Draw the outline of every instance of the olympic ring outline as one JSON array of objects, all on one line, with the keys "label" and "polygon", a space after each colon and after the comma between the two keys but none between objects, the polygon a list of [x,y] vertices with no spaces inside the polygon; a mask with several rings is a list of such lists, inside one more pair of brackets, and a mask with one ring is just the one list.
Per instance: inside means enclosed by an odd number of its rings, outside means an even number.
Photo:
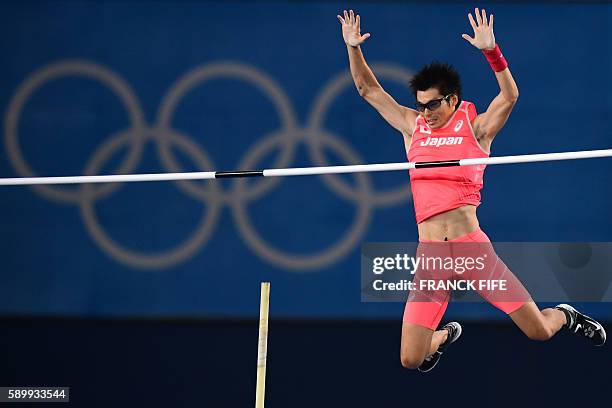
[{"label": "olympic ring outline", "polygon": [[[249,82],[268,95],[274,104],[281,121],[283,130],[290,136],[297,128],[297,117],[287,96],[275,82],[264,74],[247,66],[228,62],[219,62],[196,67],[174,83],[162,100],[158,113],[157,127],[170,130],[173,114],[180,100],[191,90],[210,79],[221,77],[237,79]],[[163,163],[169,171],[176,172],[182,171],[167,145],[167,138],[162,138],[157,145],[159,153]],[[274,166],[283,167],[288,166],[292,157],[295,146],[290,143],[284,150],[280,160],[276,162]],[[256,190],[255,197],[262,195],[264,189],[268,189],[280,181],[271,178],[259,180],[259,184],[264,187]],[[185,181],[179,183],[186,192],[197,195],[202,195],[201,191],[193,182]],[[161,136],[166,134],[162,131]]]},{"label": "olympic ring outline", "polygon": [[[34,170],[26,163],[19,147],[17,131],[21,110],[32,93],[48,81],[61,76],[77,75],[100,81],[118,96],[128,111],[131,127],[106,139],[96,150],[86,165],[85,174],[94,175],[101,165],[100,161],[110,156],[120,145],[129,144],[130,150],[116,172],[122,174],[133,172],[141,159],[145,143],[154,141],[162,164],[170,171],[182,171],[170,148],[173,143],[194,155],[202,170],[215,170],[214,164],[202,148],[188,136],[171,128],[172,116],[183,96],[206,81],[220,77],[228,77],[250,83],[272,100],[281,120],[281,128],[257,140],[247,151],[240,161],[239,169],[254,168],[258,157],[271,147],[282,143],[281,152],[273,167],[289,167],[298,144],[306,143],[311,161],[321,166],[328,165],[322,150],[323,145],[330,146],[353,165],[363,162],[357,153],[341,138],[322,128],[326,110],[339,93],[353,84],[347,70],[332,78],[316,98],[305,129],[300,129],[290,101],[280,86],[271,78],[254,67],[237,62],[216,62],[196,67],[175,82],[162,100],[154,127],[148,127],[138,100],[126,81],[106,67],[84,60],[66,60],[46,65],[29,76],[18,88],[10,102],[5,121],[5,143],[12,165],[20,176],[35,176]],[[173,182],[180,190],[207,206],[194,233],[179,245],[160,254],[141,253],[121,247],[104,231],[95,214],[95,201],[106,197],[120,188],[121,184],[105,184],[96,188],[84,183],[76,192],[50,186],[35,186],[35,192],[47,199],[70,203],[78,203],[87,231],[95,242],[112,258],[131,267],[143,269],[155,269],[168,268],[188,259],[207,244],[225,203],[231,208],[234,222],[245,243],[256,255],[270,263],[295,271],[308,271],[324,267],[336,262],[351,250],[368,227],[372,208],[397,204],[411,195],[408,185],[388,191],[373,193],[369,173],[356,174],[358,188],[351,187],[335,175],[320,176],[330,190],[346,200],[357,202],[357,218],[340,241],[328,248],[309,255],[288,254],[267,243],[253,228],[248,216],[247,203],[259,198],[281,182],[280,178],[265,179],[246,190],[246,180],[236,178],[232,189],[224,193],[216,183],[208,183],[206,187],[186,181]],[[406,84],[413,74],[397,65],[375,64],[374,69],[381,78],[386,78]]]},{"label": "olympic ring outline", "polygon": [[[195,232],[186,240],[175,248],[167,250],[160,254],[146,254],[123,248],[106,233],[99,222],[94,209],[95,199],[91,184],[84,184],[84,198],[80,203],[81,213],[88,231],[105,251],[113,257],[133,267],[145,269],[160,269],[177,264],[191,257],[205,244],[212,233],[220,214],[221,206],[220,200],[212,197],[207,204],[207,208],[202,215]],[[97,150],[87,165],[87,171],[96,173],[102,163],[111,156],[116,149],[127,143],[131,135],[127,132],[116,136]],[[211,160],[201,151],[197,147],[192,140],[176,132],[173,136],[173,142],[182,147],[183,151],[194,156],[199,165],[203,168],[212,167]],[[209,183],[206,187],[217,189],[217,184]]]},{"label": "olympic ring outline", "polygon": [[[295,271],[311,270],[325,266],[340,258],[353,248],[368,227],[370,218],[370,204],[365,200],[359,200],[356,220],[340,241],[328,249],[315,254],[303,255],[293,254],[289,256],[283,253],[269,244],[256,232],[249,220],[246,209],[242,203],[233,202],[233,215],[236,226],[246,240],[247,245],[253,249],[256,254],[261,254],[264,259],[272,260],[276,264]],[[351,164],[358,164],[358,157],[349,149],[342,145],[342,139],[324,133],[323,140],[348,157]],[[355,175],[361,188],[366,194],[361,194],[366,197],[371,188],[370,179],[363,173]],[[255,158],[260,150],[250,150],[245,161],[249,164],[257,162]],[[243,186],[242,182],[236,185]]]},{"label": "olympic ring outline", "polygon": [[[18,175],[22,177],[33,177],[35,173],[25,160],[19,145],[17,135],[18,120],[25,102],[35,90],[49,80],[59,76],[79,75],[91,79],[97,79],[108,86],[119,98],[126,108],[133,130],[142,130],[145,126],[144,115],[138,100],[128,83],[108,68],[83,60],[68,60],[51,64],[36,71],[19,86],[11,101],[6,115],[5,126],[5,143],[11,163]],[[83,190],[82,186],[76,191],[57,186],[38,185],[33,187],[38,193],[50,199],[73,204],[78,203]],[[118,174],[126,174],[132,172],[141,158],[143,147],[142,140],[136,136],[132,141],[133,147],[116,172]],[[107,195],[119,187],[118,185],[107,184],[99,186],[96,194],[103,196]]]}]

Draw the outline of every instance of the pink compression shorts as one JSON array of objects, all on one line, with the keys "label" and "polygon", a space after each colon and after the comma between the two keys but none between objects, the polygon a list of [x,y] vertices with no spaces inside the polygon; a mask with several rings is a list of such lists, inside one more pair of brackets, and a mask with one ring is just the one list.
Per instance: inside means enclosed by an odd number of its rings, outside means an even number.
[{"label": "pink compression shorts", "polygon": [[506,290],[502,292],[498,290],[488,290],[476,287],[477,292],[487,301],[507,314],[514,312],[531,299],[529,294],[521,283],[496,254],[488,237],[482,230],[478,229],[464,236],[449,241],[439,242],[420,240],[417,254],[446,259],[465,259],[465,255],[483,255],[487,261],[483,270],[475,272],[467,272],[460,275],[455,272],[446,272],[442,274],[421,267],[417,270],[413,281],[417,287],[410,291],[405,307],[403,318],[403,322],[415,324],[435,330],[438,326],[447,308],[451,295],[451,290],[443,289],[418,289],[422,280],[437,282],[445,282],[460,279],[476,281],[504,280],[506,284]]}]

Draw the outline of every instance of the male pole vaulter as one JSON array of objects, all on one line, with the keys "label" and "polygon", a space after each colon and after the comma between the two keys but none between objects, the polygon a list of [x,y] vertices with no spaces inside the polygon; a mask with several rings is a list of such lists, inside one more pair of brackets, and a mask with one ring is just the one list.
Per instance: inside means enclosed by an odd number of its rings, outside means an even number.
[{"label": "male pole vaulter", "polygon": [[[478,114],[474,104],[463,100],[459,74],[450,64],[435,62],[425,66],[412,78],[410,85],[416,99],[416,109],[411,109],[400,105],[383,89],[364,59],[360,45],[371,36],[360,32],[360,17],[351,10],[337,16],[342,26],[342,34],[348,51],[351,73],[359,93],[394,128],[402,134],[409,162],[420,162],[466,158],[489,157],[492,141],[507,121],[519,95],[518,89],[493,33],[493,15],[488,16],[485,10],[475,9],[475,19],[470,12],[468,19],[474,32],[473,37],[463,33],[463,38],[473,46],[482,51],[494,72],[500,91],[483,113]],[[409,170],[420,243],[438,242],[461,243],[490,243],[489,238],[480,228],[476,212],[483,183],[484,165]],[[444,298],[430,301],[419,301],[412,290],[404,310],[401,346],[401,363],[405,367],[427,372],[436,365],[443,351],[461,335],[461,325],[452,321],[436,331],[448,304],[450,293],[445,294]],[[600,323],[565,304],[541,310],[537,307],[521,283],[501,262],[497,273],[507,279],[517,297],[509,302],[483,296],[491,303],[506,313],[529,338],[536,340],[548,340],[563,327],[587,338],[596,345],[604,345],[606,338],[605,330]],[[444,143],[451,138],[454,143]]]}]

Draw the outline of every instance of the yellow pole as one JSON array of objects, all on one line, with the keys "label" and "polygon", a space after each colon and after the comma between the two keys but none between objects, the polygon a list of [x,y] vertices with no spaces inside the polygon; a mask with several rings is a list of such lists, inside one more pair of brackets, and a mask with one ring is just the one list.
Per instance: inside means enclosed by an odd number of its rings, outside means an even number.
[{"label": "yellow pole", "polygon": [[255,408],[264,408],[265,392],[265,381],[266,371],[267,349],[268,325],[270,287],[270,282],[261,282],[260,306],[259,327],[258,346],[257,369],[256,402]]}]

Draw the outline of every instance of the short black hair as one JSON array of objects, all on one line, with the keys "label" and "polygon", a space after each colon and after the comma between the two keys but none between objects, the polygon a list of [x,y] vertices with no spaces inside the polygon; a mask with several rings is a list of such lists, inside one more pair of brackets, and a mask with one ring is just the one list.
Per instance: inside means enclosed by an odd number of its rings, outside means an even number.
[{"label": "short black hair", "polygon": [[458,98],[458,107],[461,102],[461,82],[459,73],[454,67],[447,63],[435,61],[420,69],[413,77],[410,81],[409,85],[416,99],[417,91],[425,91],[430,88],[436,88],[444,96],[451,94],[455,94]]}]

